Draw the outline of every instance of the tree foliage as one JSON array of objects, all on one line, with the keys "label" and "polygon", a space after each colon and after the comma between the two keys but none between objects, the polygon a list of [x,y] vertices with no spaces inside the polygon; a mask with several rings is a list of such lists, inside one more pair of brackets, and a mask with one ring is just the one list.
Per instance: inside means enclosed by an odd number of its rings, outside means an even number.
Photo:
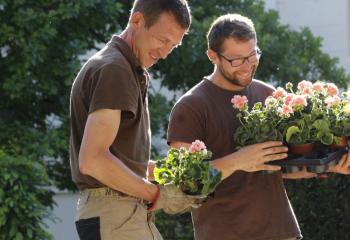
[{"label": "tree foliage", "polygon": [[1,51],[0,66],[0,133],[0,145],[6,148],[17,148],[21,154],[34,153],[40,159],[47,158],[51,179],[55,180],[57,186],[62,188],[75,189],[70,180],[68,150],[69,128],[68,112],[69,108],[69,96],[71,84],[83,61],[81,56],[91,49],[96,49],[97,43],[106,42],[112,34],[119,30],[128,21],[123,17],[128,14],[123,8],[130,5],[129,1],[96,0],[64,1],[55,0],[51,1],[18,0],[13,1],[1,1],[0,2],[0,47]]}]

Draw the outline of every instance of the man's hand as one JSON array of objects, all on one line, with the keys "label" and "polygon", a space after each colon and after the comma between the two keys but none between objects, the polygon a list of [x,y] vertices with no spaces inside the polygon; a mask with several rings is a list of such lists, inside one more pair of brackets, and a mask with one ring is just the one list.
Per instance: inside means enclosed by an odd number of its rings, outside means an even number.
[{"label": "man's hand", "polygon": [[305,166],[302,171],[297,172],[293,173],[286,173],[282,174],[282,177],[286,179],[306,179],[313,178],[319,176],[315,173],[307,172],[307,170]]},{"label": "man's hand", "polygon": [[280,166],[267,165],[264,163],[271,161],[285,159],[289,155],[287,154],[288,148],[285,146],[283,146],[282,142],[276,141],[267,141],[269,142],[260,143],[247,146],[232,154],[236,159],[235,162],[236,164],[235,169],[250,172],[265,170],[270,170],[272,171],[276,170],[280,170]]},{"label": "man's hand", "polygon": [[188,195],[182,192],[179,188],[172,184],[168,184],[160,186],[160,195],[158,200],[153,204],[155,204],[154,208],[152,205],[152,210],[163,209],[165,213],[172,214],[180,214],[189,211],[193,208],[198,208],[201,204],[207,197],[203,195]]},{"label": "man's hand", "polygon": [[330,172],[342,174],[349,175],[350,173],[350,150],[348,153],[343,155],[338,164],[334,166],[330,166],[328,170],[328,172]]}]

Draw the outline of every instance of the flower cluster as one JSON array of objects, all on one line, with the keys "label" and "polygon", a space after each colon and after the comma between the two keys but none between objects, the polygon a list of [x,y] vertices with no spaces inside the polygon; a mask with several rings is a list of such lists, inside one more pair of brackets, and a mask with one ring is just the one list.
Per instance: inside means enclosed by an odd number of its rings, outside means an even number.
[{"label": "flower cluster", "polygon": [[207,195],[214,191],[217,185],[220,183],[222,174],[211,166],[208,160],[212,157],[212,153],[207,150],[205,145],[202,141],[196,140],[192,144],[188,149],[183,147],[179,149],[174,148],[170,148],[166,157],[156,162],[156,166],[154,171],[155,179],[159,184],[164,184],[171,183],[179,187],[184,192],[188,194],[195,195],[200,194]]},{"label": "flower cluster", "polygon": [[279,87],[264,101],[264,107],[262,103],[256,103],[250,111],[248,109],[248,101],[243,101],[246,97],[237,95],[233,97],[232,102],[234,108],[240,110],[237,115],[241,122],[241,126],[237,130],[235,134],[235,139],[239,147],[269,140],[278,140],[296,144],[315,142],[321,142],[322,144],[329,145],[335,142],[338,142],[341,137],[346,137],[350,136],[350,101],[348,96],[345,92],[340,98],[338,87],[333,83],[317,82],[313,83],[309,81],[304,80],[298,83],[296,91],[293,90],[293,84],[287,83],[285,88]]}]

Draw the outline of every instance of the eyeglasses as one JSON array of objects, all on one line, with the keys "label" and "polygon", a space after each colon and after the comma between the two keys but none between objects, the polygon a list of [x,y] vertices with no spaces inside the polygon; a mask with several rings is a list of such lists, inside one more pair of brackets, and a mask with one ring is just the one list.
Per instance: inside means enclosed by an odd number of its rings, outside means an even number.
[{"label": "eyeglasses", "polygon": [[233,67],[237,67],[243,65],[245,62],[246,61],[250,63],[256,63],[260,58],[262,53],[260,49],[258,48],[254,53],[246,57],[242,57],[231,59],[229,59],[223,55],[221,53],[217,52],[218,55],[222,57],[227,61],[230,62],[231,66]]}]

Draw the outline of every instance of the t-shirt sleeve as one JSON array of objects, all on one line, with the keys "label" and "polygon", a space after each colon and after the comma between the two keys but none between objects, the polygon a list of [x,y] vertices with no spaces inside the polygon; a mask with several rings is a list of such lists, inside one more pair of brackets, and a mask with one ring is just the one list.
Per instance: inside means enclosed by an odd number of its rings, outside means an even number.
[{"label": "t-shirt sleeve", "polygon": [[170,115],[168,128],[167,135],[167,141],[170,145],[170,142],[177,141],[188,143],[192,143],[193,141],[197,140],[205,141],[204,136],[204,132],[205,126],[204,119],[198,109],[186,104],[180,102],[175,105],[172,110]]},{"label": "t-shirt sleeve", "polygon": [[99,109],[118,109],[130,112],[134,115],[136,114],[137,105],[138,97],[138,89],[137,84],[132,74],[132,72],[125,67],[119,65],[113,64],[109,64],[104,66],[99,70],[95,73],[92,88],[90,92],[90,98],[89,113],[93,112]]}]

